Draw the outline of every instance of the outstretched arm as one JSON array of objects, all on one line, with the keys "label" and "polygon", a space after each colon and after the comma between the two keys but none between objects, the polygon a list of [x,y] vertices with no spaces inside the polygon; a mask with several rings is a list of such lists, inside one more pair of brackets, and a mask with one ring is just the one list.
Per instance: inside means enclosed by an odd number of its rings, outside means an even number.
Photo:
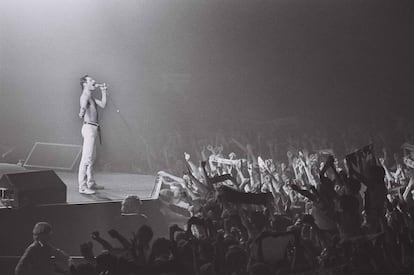
[{"label": "outstretched arm", "polygon": [[132,246],[130,242],[122,235],[117,231],[113,229],[112,229],[108,231],[108,234],[113,238],[119,241],[124,248],[127,249],[131,248]]},{"label": "outstretched arm", "polygon": [[408,197],[411,191],[414,184],[414,178],[411,178],[408,185],[407,186],[403,194],[403,198],[405,202],[406,201],[408,200]]},{"label": "outstretched arm", "polygon": [[384,169],[386,177],[388,184],[390,184],[393,180],[394,182],[394,178],[388,169],[388,168],[385,164],[385,158],[379,158],[379,161],[381,165]]},{"label": "outstretched arm", "polygon": [[242,169],[241,171],[243,163],[242,160],[239,160],[239,162],[236,166],[236,170],[240,179],[240,183],[238,188],[243,191],[244,191],[245,186],[250,183],[250,178],[246,178],[243,174]]},{"label": "outstretched arm", "polygon": [[186,167],[187,167],[191,174],[198,178],[200,177],[199,169],[198,168],[194,163],[194,162],[190,160],[191,155],[186,152],[184,152],[185,162]]},{"label": "outstretched arm", "polygon": [[98,231],[94,231],[91,236],[93,240],[97,241],[100,245],[101,244],[104,249],[110,251],[113,249],[112,245],[107,241],[105,239],[101,238],[99,233]]}]

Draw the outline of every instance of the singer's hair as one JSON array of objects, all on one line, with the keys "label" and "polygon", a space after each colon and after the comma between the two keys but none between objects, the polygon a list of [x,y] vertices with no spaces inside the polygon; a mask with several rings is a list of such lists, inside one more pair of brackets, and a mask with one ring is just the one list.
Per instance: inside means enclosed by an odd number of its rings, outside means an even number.
[{"label": "singer's hair", "polygon": [[91,76],[88,75],[84,75],[84,76],[80,78],[80,84],[83,90],[84,86],[84,82],[85,84],[87,82],[87,78]]}]

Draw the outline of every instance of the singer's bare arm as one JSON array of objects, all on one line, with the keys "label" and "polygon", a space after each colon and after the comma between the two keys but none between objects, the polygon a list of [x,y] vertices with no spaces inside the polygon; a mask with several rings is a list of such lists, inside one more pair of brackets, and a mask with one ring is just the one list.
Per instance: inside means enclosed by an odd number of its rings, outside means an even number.
[{"label": "singer's bare arm", "polygon": [[80,118],[84,118],[86,112],[88,107],[88,102],[90,98],[90,95],[83,93],[80,98],[80,109],[79,116]]},{"label": "singer's bare arm", "polygon": [[103,109],[104,108],[105,108],[107,101],[107,87],[105,86],[101,87],[100,87],[102,95],[101,99],[98,99],[94,98],[95,102],[99,107]]}]

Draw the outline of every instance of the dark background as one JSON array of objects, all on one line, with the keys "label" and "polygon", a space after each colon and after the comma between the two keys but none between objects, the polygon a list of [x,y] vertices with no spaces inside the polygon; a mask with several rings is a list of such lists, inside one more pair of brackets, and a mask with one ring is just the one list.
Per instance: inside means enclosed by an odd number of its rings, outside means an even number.
[{"label": "dark background", "polygon": [[396,116],[412,122],[414,56],[413,23],[413,0],[377,0],[373,1],[305,0],[246,1],[234,0],[209,1],[183,0],[132,0],[42,1],[2,0],[0,4],[0,142],[4,147],[15,146],[14,159],[24,158],[35,141],[75,144],[81,144],[79,112],[80,76],[90,74],[99,82],[109,83],[111,100],[102,116],[104,145],[99,149],[114,161],[128,160],[133,152],[142,152],[144,142],[150,143],[174,131],[184,133],[203,127],[214,130],[221,122],[244,119],[255,121],[276,119],[290,116],[318,121],[322,124],[351,124],[390,123]]}]

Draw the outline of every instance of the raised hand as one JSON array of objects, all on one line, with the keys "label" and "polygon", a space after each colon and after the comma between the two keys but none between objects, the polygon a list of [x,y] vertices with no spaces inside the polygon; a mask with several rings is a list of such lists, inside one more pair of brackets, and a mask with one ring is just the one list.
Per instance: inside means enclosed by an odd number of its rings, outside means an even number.
[{"label": "raised hand", "polygon": [[103,84],[99,86],[99,87],[102,92],[107,92],[108,86],[107,87],[106,83]]},{"label": "raised hand", "polygon": [[185,152],[184,151],[184,156],[186,161],[189,161],[190,159],[190,154],[189,154]]}]

